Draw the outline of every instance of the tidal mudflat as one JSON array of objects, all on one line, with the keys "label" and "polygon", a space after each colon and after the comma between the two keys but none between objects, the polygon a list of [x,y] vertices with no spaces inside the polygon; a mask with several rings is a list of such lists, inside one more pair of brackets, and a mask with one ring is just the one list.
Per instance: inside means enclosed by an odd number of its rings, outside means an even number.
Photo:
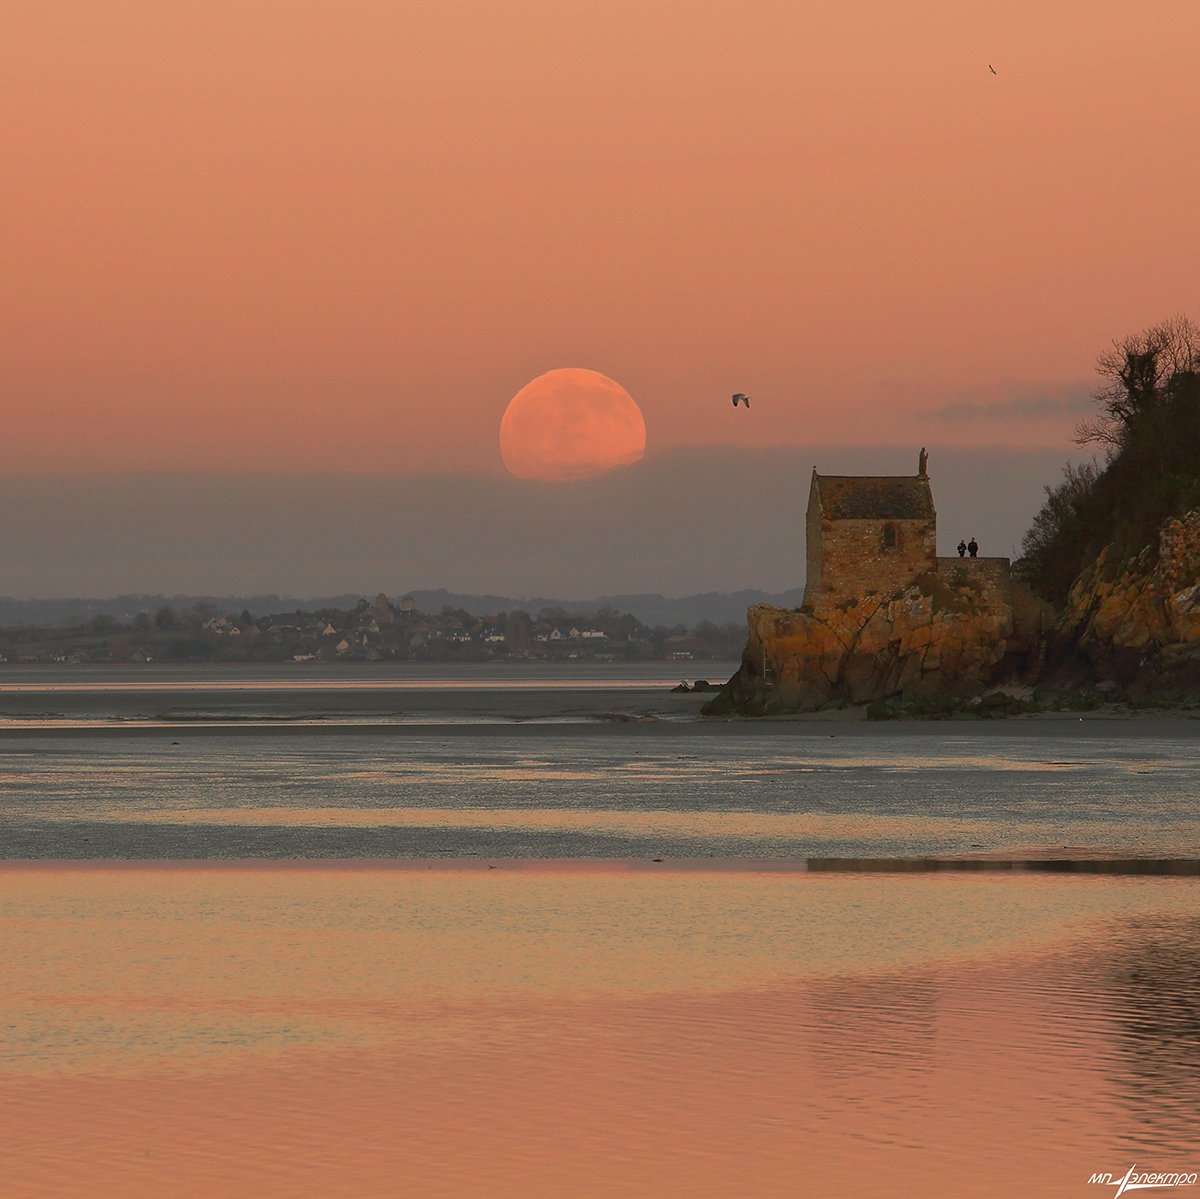
[{"label": "tidal mudflat", "polygon": [[7,858],[232,859],[256,858],[597,857],[733,858],[1039,856],[1200,857],[1200,722],[1183,720],[1016,722],[933,725],[705,723],[682,719],[652,722],[537,722],[317,728],[253,721],[233,729],[200,724],[169,729],[133,727],[13,729],[0,736],[0,855]]}]

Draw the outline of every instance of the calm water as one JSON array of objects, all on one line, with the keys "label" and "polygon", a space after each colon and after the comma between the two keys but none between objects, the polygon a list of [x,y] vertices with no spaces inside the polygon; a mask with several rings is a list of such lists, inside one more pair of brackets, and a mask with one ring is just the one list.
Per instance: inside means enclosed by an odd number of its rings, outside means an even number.
[{"label": "calm water", "polygon": [[[1095,1196],[1116,1192],[1087,1181],[1096,1172],[1200,1170],[1200,722],[1186,720],[1013,722],[991,724],[701,723],[701,697],[670,695],[665,677],[481,678],[437,676],[258,677],[153,672],[147,677],[9,676],[0,691],[0,858],[0,1176],[4,1195],[582,1195]],[[989,872],[993,866],[1071,858],[1097,873]],[[989,871],[911,872],[923,865],[987,864]]]},{"label": "calm water", "polygon": [[68,867],[0,869],[0,942],[4,955],[1,1166],[5,1195],[840,1195],[1012,1195],[1044,1196],[1106,1194],[1086,1182],[1093,1172],[1200,1167],[1199,886],[1193,879],[919,875],[826,876],[481,866],[474,869]]}]

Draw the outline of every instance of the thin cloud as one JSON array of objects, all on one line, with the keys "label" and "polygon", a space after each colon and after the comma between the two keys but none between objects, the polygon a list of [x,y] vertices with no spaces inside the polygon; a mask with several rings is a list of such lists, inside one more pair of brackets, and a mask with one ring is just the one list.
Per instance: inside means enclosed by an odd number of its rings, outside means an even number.
[{"label": "thin cloud", "polygon": [[955,421],[987,421],[1021,417],[1080,415],[1088,411],[1094,404],[1089,385],[1080,383],[1053,385],[1011,385],[952,401],[930,409],[922,409],[920,414]]}]

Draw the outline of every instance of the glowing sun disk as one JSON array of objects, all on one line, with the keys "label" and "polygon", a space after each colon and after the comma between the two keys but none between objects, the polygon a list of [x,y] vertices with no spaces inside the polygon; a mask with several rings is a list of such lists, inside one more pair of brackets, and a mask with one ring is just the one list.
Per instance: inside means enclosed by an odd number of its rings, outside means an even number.
[{"label": "glowing sun disk", "polygon": [[542,374],[523,387],[508,404],[500,425],[500,450],[507,469],[515,477],[559,481],[586,478],[642,459],[646,445],[645,422],[636,401],[617,382],[597,372],[580,368],[561,368]]}]

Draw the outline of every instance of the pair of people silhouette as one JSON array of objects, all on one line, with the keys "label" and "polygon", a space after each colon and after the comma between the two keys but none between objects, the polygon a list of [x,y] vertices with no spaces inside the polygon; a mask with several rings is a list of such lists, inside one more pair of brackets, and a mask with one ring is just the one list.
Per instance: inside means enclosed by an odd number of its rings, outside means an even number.
[{"label": "pair of people silhouette", "polygon": [[968,555],[974,559],[978,553],[978,544],[974,536],[973,536],[968,543],[961,540],[958,544],[957,551],[960,558]]}]

